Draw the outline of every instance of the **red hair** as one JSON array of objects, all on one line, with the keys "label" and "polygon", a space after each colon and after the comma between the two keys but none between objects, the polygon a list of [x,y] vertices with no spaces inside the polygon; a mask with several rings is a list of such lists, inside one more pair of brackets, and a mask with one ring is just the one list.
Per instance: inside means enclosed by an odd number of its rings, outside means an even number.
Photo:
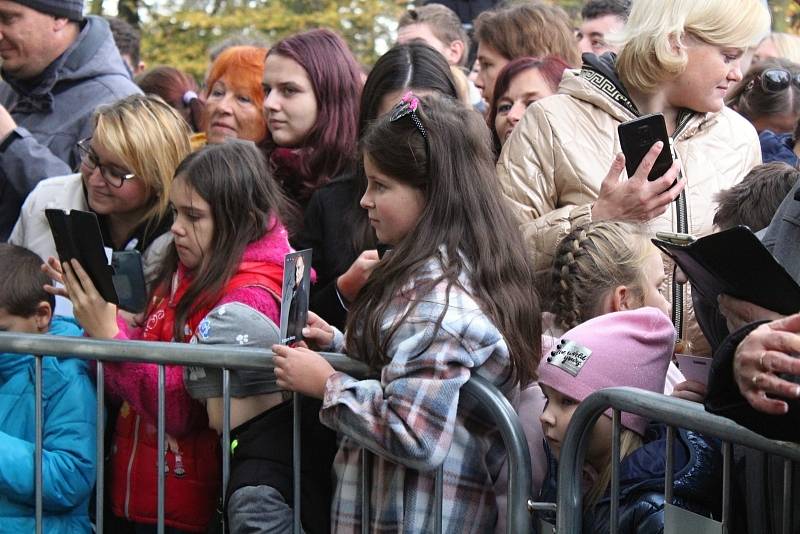
[{"label": "red hair", "polygon": [[300,158],[298,182],[300,200],[308,198],[314,190],[334,177],[354,168],[357,154],[358,119],[360,98],[363,85],[361,69],[347,45],[339,35],[327,29],[316,29],[291,36],[274,45],[269,53],[292,59],[305,69],[311,83],[317,103],[317,119],[305,139],[302,146],[304,157]]},{"label": "red hair", "polygon": [[[223,51],[212,64],[207,77],[206,90],[204,97],[207,98],[215,83],[224,77],[228,86],[240,91],[249,96],[253,103],[262,108],[265,95],[262,84],[263,80],[264,64],[269,49],[252,46],[234,46]],[[263,126],[266,128],[266,121]]]}]

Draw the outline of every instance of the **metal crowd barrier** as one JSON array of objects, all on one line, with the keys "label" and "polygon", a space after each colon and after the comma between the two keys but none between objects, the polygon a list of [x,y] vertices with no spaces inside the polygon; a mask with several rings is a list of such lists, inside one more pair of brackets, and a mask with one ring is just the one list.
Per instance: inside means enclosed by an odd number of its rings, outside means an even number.
[{"label": "metal crowd barrier", "polygon": [[560,451],[556,529],[558,533],[580,534],[582,530],[582,487],[584,458],[594,423],[607,409],[612,408],[612,460],[610,526],[611,534],[618,533],[619,507],[619,493],[621,412],[633,413],[667,425],[665,499],[670,504],[673,496],[673,450],[676,428],[682,428],[720,439],[723,443],[722,532],[729,532],[731,527],[732,445],[739,445],[784,458],[784,489],[782,513],[782,534],[790,534],[791,509],[790,500],[792,462],[800,461],[800,445],[768,439],[726,418],[706,412],[701,404],[630,387],[607,388],[594,393],[582,401],[573,415]]},{"label": "metal crowd barrier", "polygon": [[[272,351],[228,345],[222,346],[205,346],[177,343],[96,340],[84,338],[8,333],[0,333],[0,353],[31,354],[35,357],[36,424],[34,469],[36,534],[41,534],[43,513],[42,500],[42,433],[43,425],[42,402],[42,355],[97,360],[97,439],[96,532],[103,533],[104,489],[104,375],[102,362],[138,362],[158,364],[158,411],[157,434],[159,450],[163,450],[165,442],[165,365],[197,366],[221,368],[223,384],[223,424],[222,449],[223,495],[229,479],[230,465],[230,369],[268,370],[273,368]],[[483,378],[475,376],[461,389],[463,393],[474,398],[496,425],[508,452],[508,533],[530,532],[532,519],[528,511],[531,482],[531,465],[528,447],[521,425],[513,408],[501,393]],[[300,533],[300,414],[295,401],[294,426],[294,533]],[[370,491],[369,452],[364,449],[361,487],[362,495],[362,509],[367,511],[362,519],[362,532],[369,532]],[[357,377],[366,375],[366,366],[342,354],[322,353],[334,368]],[[157,532],[164,533],[165,474],[163,454],[158,457]],[[435,503],[437,532],[441,532],[442,516],[442,467],[436,473]]]}]

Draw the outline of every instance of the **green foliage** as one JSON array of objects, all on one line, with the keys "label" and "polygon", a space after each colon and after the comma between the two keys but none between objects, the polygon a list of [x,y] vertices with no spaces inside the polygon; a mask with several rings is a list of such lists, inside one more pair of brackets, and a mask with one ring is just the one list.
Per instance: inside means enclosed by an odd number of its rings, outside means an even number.
[{"label": "green foliage", "polygon": [[[142,54],[149,65],[165,64],[177,67],[201,79],[208,65],[208,51],[211,46],[233,35],[265,36],[269,42],[275,42],[285,36],[301,31],[322,27],[334,29],[345,38],[359,61],[370,66],[377,57],[375,49],[377,40],[389,40],[390,27],[402,11],[405,3],[399,0],[348,0],[344,2],[332,0],[260,0],[245,2],[253,7],[213,5],[191,9],[181,9],[169,15],[155,15],[147,22],[142,24]],[[219,11],[210,14],[216,6]]]}]

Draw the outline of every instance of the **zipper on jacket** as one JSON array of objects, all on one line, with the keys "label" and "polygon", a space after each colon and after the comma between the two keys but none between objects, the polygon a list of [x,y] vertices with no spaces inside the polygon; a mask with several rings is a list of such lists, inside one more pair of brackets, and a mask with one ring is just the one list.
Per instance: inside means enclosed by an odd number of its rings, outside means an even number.
[{"label": "zipper on jacket", "polygon": [[[682,285],[677,283],[675,276],[677,268],[676,264],[673,270],[672,287],[672,320],[679,340],[683,338],[684,300],[684,293]],[[688,233],[689,229],[688,224],[688,217],[685,190],[684,189],[676,200],[676,229],[678,233]],[[684,117],[679,122],[675,131],[670,139],[670,149],[673,153],[673,158],[677,156],[677,152],[674,148],[674,141],[685,128],[694,114],[686,113]],[[685,179],[681,170],[679,173],[679,179]]]},{"label": "zipper on jacket", "polygon": [[131,475],[136,453],[138,442],[138,437],[140,422],[140,417],[137,413],[134,429],[133,445],[132,447],[127,470],[125,499],[124,510],[124,514],[126,519],[130,520],[129,509],[131,486]]}]

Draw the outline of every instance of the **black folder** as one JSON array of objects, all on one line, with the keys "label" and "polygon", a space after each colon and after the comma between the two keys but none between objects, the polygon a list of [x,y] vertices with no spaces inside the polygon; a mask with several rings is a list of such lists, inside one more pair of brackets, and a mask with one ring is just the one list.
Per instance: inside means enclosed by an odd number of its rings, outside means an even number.
[{"label": "black folder", "polygon": [[704,237],[690,243],[681,244],[656,238],[652,240],[655,245],[675,261],[689,278],[693,291],[714,304],[721,293],[756,304],[770,310],[786,315],[800,311],[800,286],[751,231],[746,226],[739,226]]},{"label": "black folder", "polygon": [[93,282],[101,296],[108,302],[119,304],[118,296],[113,283],[114,270],[108,262],[97,217],[94,213],[77,210],[46,209],[45,213],[51,229],[61,264],[74,258],[78,260]]}]

